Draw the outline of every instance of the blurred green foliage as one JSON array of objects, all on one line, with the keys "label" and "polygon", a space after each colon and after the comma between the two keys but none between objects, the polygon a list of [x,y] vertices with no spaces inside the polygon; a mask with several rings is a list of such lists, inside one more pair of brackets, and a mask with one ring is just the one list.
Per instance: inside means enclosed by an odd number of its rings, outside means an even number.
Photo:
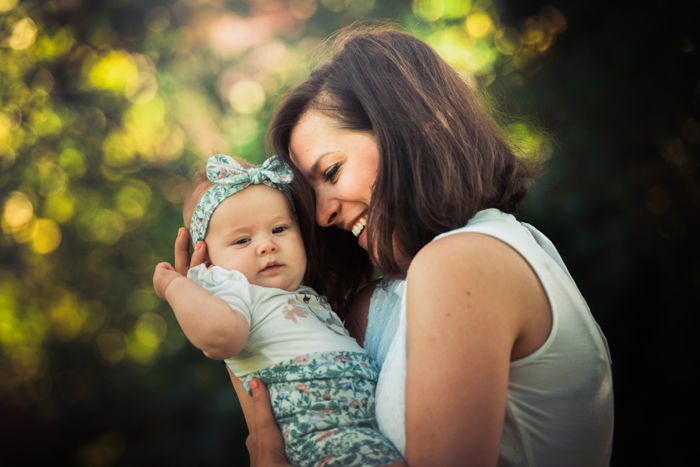
[{"label": "blurred green foliage", "polygon": [[[623,76],[637,64],[596,63],[595,50],[581,50],[575,40],[588,33],[598,47],[611,47],[610,57],[620,57],[636,44],[580,28],[596,23],[587,10],[536,2],[409,0],[184,0],[174,1],[0,0],[0,415],[4,421],[0,435],[11,445],[0,450],[0,461],[37,460],[85,466],[112,465],[218,465],[247,463],[243,442],[247,432],[224,369],[189,346],[168,308],[152,292],[151,275],[156,262],[171,259],[172,243],[181,221],[180,206],[188,178],[210,155],[223,152],[258,162],[265,158],[264,137],[273,108],[285,91],[306,76],[328,34],[361,18],[389,18],[435,47],[494,107],[518,118],[504,119],[505,129],[523,156],[549,162],[549,171],[524,206],[524,215],[556,240],[615,348],[624,339],[625,320],[613,311],[639,302],[635,268],[662,268],[653,275],[659,307],[667,296],[678,309],[691,309],[698,301],[683,289],[700,285],[700,271],[676,263],[697,254],[682,247],[697,230],[697,222],[683,216],[700,206],[696,156],[700,132],[697,116],[697,88],[691,91],[692,109],[684,101],[669,110],[671,121],[654,114],[637,130],[625,126],[632,112],[644,112],[633,100],[623,101],[625,85],[634,86],[635,76]],[[695,36],[684,36],[676,46],[697,60]],[[614,115],[621,118],[617,125],[601,128]],[[595,102],[617,93],[620,101]],[[640,18],[621,8],[621,18]],[[639,97],[646,90],[637,76]],[[652,147],[647,154],[628,152]],[[692,75],[698,67],[679,72]],[[621,88],[604,89],[611,82]]]}]

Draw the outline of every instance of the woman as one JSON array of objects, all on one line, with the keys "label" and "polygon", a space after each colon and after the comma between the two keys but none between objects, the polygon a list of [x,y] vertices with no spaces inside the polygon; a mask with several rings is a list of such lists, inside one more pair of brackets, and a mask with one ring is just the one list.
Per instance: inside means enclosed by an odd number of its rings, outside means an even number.
[{"label": "woman", "polygon": [[[352,31],[339,36],[334,56],[288,94],[272,121],[271,136],[276,153],[290,161],[315,195],[317,224],[322,227],[336,226],[347,233],[319,250],[317,258],[332,275],[324,291],[332,301],[341,301],[358,287],[342,271],[367,272],[368,260],[392,280],[374,290],[372,284],[362,291],[345,320],[350,330],[382,365],[377,391],[377,419],[384,434],[403,452],[409,465],[608,465],[612,434],[612,394],[609,356],[604,338],[553,245],[533,227],[517,222],[511,214],[526,194],[531,172],[516,158],[492,120],[483,112],[473,91],[427,44],[400,31]],[[259,384],[245,410],[251,433],[249,448],[252,458],[261,465],[285,462],[274,453],[281,442],[266,406],[266,389]],[[359,255],[338,243],[353,237],[368,255]],[[186,252],[176,252],[184,265]]]}]

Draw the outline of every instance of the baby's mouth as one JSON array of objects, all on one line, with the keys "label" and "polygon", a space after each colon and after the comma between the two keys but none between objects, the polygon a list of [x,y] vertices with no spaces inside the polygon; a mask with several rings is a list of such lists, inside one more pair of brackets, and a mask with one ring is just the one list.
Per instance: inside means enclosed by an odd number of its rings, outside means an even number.
[{"label": "baby's mouth", "polygon": [[264,272],[273,270],[278,269],[285,265],[282,264],[274,261],[269,263],[264,267],[264,268],[260,270],[260,272]]}]

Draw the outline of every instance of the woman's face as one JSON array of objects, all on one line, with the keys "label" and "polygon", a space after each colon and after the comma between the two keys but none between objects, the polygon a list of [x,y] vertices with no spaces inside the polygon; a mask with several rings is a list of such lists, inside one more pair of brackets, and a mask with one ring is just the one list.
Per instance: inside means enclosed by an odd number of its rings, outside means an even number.
[{"label": "woman's face", "polygon": [[316,220],[319,225],[325,227],[333,225],[353,233],[358,239],[358,245],[367,250],[367,233],[365,229],[373,186],[376,179],[379,161],[378,147],[372,133],[368,132],[339,129],[337,123],[331,118],[319,111],[309,109],[301,118],[291,133],[289,149],[291,159],[315,190],[316,198]]}]

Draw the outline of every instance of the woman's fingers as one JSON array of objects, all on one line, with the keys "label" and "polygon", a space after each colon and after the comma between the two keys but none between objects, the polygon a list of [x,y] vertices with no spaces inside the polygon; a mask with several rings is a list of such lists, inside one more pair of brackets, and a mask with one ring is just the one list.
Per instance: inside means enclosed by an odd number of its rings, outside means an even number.
[{"label": "woman's fingers", "polygon": [[191,258],[190,263],[190,268],[206,262],[207,256],[207,250],[206,243],[202,241],[199,241],[196,246]]},{"label": "woman's fingers", "polygon": [[286,457],[282,435],[274,418],[267,388],[259,379],[253,379],[250,383],[253,403],[254,417],[255,422],[246,441],[250,456],[251,466],[289,466]]},{"label": "woman's fingers", "polygon": [[190,255],[189,251],[190,237],[188,229],[182,227],[178,230],[178,234],[174,246],[175,270],[181,274],[186,275],[188,270],[190,267]]}]

